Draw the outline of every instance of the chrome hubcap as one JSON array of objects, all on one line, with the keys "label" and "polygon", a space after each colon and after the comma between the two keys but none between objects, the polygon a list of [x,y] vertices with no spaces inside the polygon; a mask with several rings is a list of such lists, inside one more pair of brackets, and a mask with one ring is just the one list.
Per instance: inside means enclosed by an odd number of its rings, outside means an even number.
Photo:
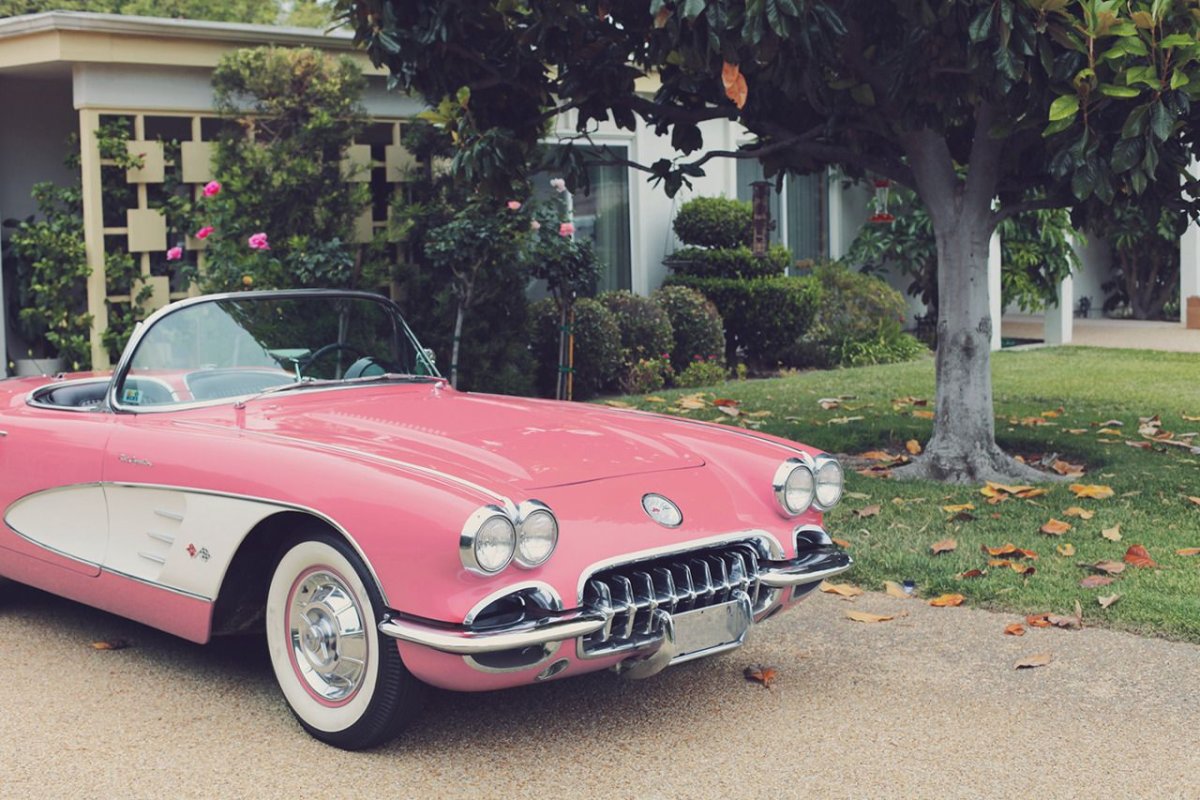
[{"label": "chrome hubcap", "polygon": [[288,612],[289,637],[298,673],[312,692],[326,701],[339,702],[350,698],[362,684],[366,671],[368,644],[362,611],[356,599],[341,577],[329,570],[315,570],[302,575],[294,585]]}]

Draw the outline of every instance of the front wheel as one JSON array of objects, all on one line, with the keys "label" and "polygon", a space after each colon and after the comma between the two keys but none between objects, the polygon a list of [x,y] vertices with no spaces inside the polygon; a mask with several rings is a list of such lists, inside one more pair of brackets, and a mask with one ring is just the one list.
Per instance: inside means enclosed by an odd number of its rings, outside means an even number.
[{"label": "front wheel", "polygon": [[340,748],[354,750],[375,746],[394,738],[412,717],[419,703],[421,684],[405,669],[394,641],[381,637],[376,626],[384,604],[360,557],[343,541],[329,534],[317,533],[291,544],[281,555],[270,583],[266,610],[267,642],[277,682],[297,720],[313,737]]}]

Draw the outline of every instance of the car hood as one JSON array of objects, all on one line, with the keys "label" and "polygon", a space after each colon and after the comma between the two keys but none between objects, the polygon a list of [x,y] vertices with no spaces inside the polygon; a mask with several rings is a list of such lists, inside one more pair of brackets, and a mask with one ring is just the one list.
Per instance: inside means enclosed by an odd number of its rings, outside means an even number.
[{"label": "car hood", "polygon": [[672,425],[670,420],[596,406],[464,393],[424,384],[295,394],[246,411],[245,428],[336,449],[418,465],[489,486],[503,484],[525,490],[567,485],[621,476],[704,466],[704,459],[687,447],[686,439],[662,430]]}]

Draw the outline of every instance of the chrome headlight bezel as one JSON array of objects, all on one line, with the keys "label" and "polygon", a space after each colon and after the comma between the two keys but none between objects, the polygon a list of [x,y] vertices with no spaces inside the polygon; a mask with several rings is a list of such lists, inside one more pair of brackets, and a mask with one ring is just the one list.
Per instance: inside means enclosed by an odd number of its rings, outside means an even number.
[{"label": "chrome headlight bezel", "polygon": [[[813,466],[814,488],[812,508],[822,512],[828,511],[837,505],[842,498],[844,491],[844,470],[836,458],[823,454],[814,459]],[[825,502],[821,498],[822,473],[830,469],[836,470],[836,480],[837,492],[831,501]]]},{"label": "chrome headlight bezel", "polygon": [[[547,504],[537,500],[526,500],[518,505],[515,525],[516,535],[515,550],[513,561],[517,566],[526,569],[532,569],[542,566],[552,557],[556,549],[559,535],[559,525],[556,517]],[[525,530],[531,519],[548,519],[551,523],[553,532],[549,549],[543,557],[539,559],[530,558],[527,554],[522,551],[522,544],[525,538]]]},{"label": "chrome headlight bezel", "polygon": [[[512,561],[515,555],[517,543],[517,534],[515,525],[505,508],[495,505],[485,505],[472,513],[464,525],[460,538],[459,548],[462,564],[468,571],[485,576],[493,576],[504,570]],[[481,532],[496,519],[503,521],[510,532],[508,554],[501,565],[489,568],[480,562],[478,551]]]},{"label": "chrome headlight bezel", "polygon": [[[786,460],[777,468],[773,481],[773,491],[780,507],[787,516],[793,517],[801,515],[810,508],[815,498],[815,475],[810,458],[793,457]],[[809,500],[798,507],[788,503],[789,484],[794,476],[801,477],[806,472],[812,484]]]}]

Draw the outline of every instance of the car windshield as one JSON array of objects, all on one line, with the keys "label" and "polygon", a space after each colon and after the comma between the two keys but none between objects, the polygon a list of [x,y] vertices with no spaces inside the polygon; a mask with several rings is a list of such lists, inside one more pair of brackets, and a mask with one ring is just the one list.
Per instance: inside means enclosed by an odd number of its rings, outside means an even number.
[{"label": "car windshield", "polygon": [[226,296],[183,305],[156,318],[137,342],[128,366],[118,377],[116,400],[119,405],[140,407],[188,404],[334,382],[381,380],[396,377],[437,377],[436,369],[391,303],[368,295],[328,293],[267,294]]}]

